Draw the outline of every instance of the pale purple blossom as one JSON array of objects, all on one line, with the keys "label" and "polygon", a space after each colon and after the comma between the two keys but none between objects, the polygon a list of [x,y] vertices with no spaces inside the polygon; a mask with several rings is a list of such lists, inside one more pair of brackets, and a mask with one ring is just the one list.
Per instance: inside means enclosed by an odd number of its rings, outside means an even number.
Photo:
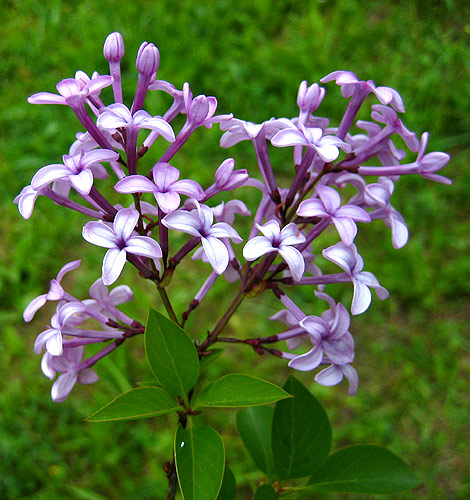
[{"label": "pale purple blossom", "polygon": [[321,87],[316,83],[315,83],[308,87],[307,81],[302,81],[299,87],[297,98],[297,104],[300,110],[299,122],[305,125],[311,113],[319,107],[325,95],[325,89]]},{"label": "pale purple blossom", "polygon": [[321,185],[317,185],[315,189],[320,198],[312,198],[302,201],[297,211],[297,215],[304,217],[316,217],[329,219],[335,226],[343,242],[348,246],[352,244],[357,233],[357,227],[354,221],[363,222],[370,222],[370,218],[366,211],[360,207],[348,204],[341,206],[341,198],[337,191],[329,186]]},{"label": "pale purple blossom", "polygon": [[320,82],[325,83],[334,80],[337,85],[341,86],[341,92],[344,98],[352,97],[355,93],[362,92],[366,94],[374,93],[380,102],[385,105],[390,104],[397,112],[406,112],[401,97],[397,91],[389,87],[376,87],[372,80],[364,81],[360,81],[355,74],[349,71],[334,71],[321,79]]},{"label": "pale purple blossom", "polygon": [[192,127],[204,126],[208,128],[212,127],[213,123],[219,123],[233,118],[232,114],[214,116],[217,109],[217,99],[212,96],[199,95],[194,98],[188,83],[184,83],[183,88],[183,92],[185,111],[187,115],[187,122]]},{"label": "pale purple blossom", "polygon": [[369,287],[375,289],[376,293],[380,300],[386,299],[389,295],[388,291],[382,287],[375,276],[369,272],[362,271],[364,263],[362,258],[358,253],[355,245],[347,246],[341,242],[337,244],[329,247],[322,252],[324,257],[333,262],[343,269],[352,281],[354,287],[354,291],[351,311],[354,316],[363,313],[369,306],[371,302],[371,294]]},{"label": "pale purple blossom", "polygon": [[131,193],[146,192],[154,195],[159,207],[165,214],[176,210],[181,204],[180,194],[199,200],[203,199],[205,195],[204,191],[198,183],[192,180],[178,180],[180,175],[180,171],[168,163],[160,162],[153,167],[152,171],[154,182],[141,175],[131,175],[119,181],[115,186],[116,191],[123,193]]},{"label": "pale purple blossom", "polygon": [[[349,315],[345,307],[341,304],[337,304],[333,307],[321,314],[321,317],[315,316],[308,316],[300,321],[299,324],[308,334],[309,339],[313,345],[312,349],[306,353],[295,357],[289,363],[289,367],[302,371],[308,371],[317,368],[321,363],[328,362],[338,365],[343,365],[354,361],[354,341],[349,331],[350,321]],[[324,294],[316,294],[321,298]]]},{"label": "pale purple blossom", "polygon": [[307,146],[313,148],[323,161],[327,162],[331,162],[337,159],[339,155],[339,148],[343,149],[345,152],[349,153],[351,149],[350,145],[346,143],[334,136],[324,136],[322,128],[314,127],[306,127],[299,122],[296,126],[282,129],[271,139],[271,143],[276,147],[295,146]]},{"label": "pale purple blossom", "polygon": [[444,184],[449,185],[453,182],[446,177],[436,174],[435,172],[440,170],[446,166],[450,159],[448,154],[441,152],[433,152],[426,154],[425,153],[429,136],[429,133],[426,132],[422,134],[417,158],[415,163],[416,167],[415,172],[427,179]]},{"label": "pale purple blossom", "polygon": [[278,131],[284,128],[293,126],[292,122],[286,118],[276,119],[272,118],[260,124],[255,124],[255,123],[235,118],[230,119],[232,120],[225,121],[220,124],[221,131],[225,131],[220,140],[220,146],[224,148],[230,147],[244,140],[255,140],[263,128],[265,137],[270,140]]},{"label": "pale purple blossom", "polygon": [[101,179],[107,178],[108,174],[106,170],[101,164],[101,162],[109,162],[117,160],[119,154],[113,151],[104,149],[99,149],[71,156],[67,155],[63,156],[63,164],[54,164],[43,167],[34,175],[31,184],[33,189],[38,190],[54,181],[69,181],[76,191],[83,195],[88,195],[93,185],[93,181],[94,177]]},{"label": "pale purple blossom", "polygon": [[336,385],[342,381],[343,377],[346,377],[349,383],[348,395],[354,395],[357,393],[358,383],[358,375],[356,370],[349,364],[340,365],[332,364],[318,373],[315,377],[315,381],[320,384],[326,386],[331,386]]},{"label": "pale purple blossom", "polygon": [[38,355],[44,347],[52,356],[60,356],[63,352],[63,333],[66,328],[76,326],[82,323],[85,318],[84,314],[88,307],[85,303],[77,302],[58,302],[56,313],[51,319],[51,324],[49,328],[38,335],[34,348],[34,352]]},{"label": "pale purple blossom", "polygon": [[371,219],[383,219],[385,224],[391,229],[392,235],[392,243],[395,249],[401,248],[407,243],[408,237],[408,229],[403,217],[390,203],[390,198],[394,189],[394,185],[393,181],[386,177],[379,177],[378,182],[366,186],[364,190],[364,200],[367,205],[376,209],[369,213]]},{"label": "pale purple blossom", "polygon": [[159,265],[158,261],[162,256],[161,248],[157,242],[150,237],[135,235],[134,230],[139,218],[139,212],[131,208],[119,210],[115,216],[112,228],[102,221],[92,221],[87,223],[83,229],[83,235],[84,239],[93,244],[109,249],[105,255],[103,262],[102,270],[103,284],[110,285],[116,281],[121,273],[126,261],[127,254],[138,255],[153,259]]},{"label": "pale purple blossom", "polygon": [[63,299],[65,295],[65,292],[63,288],[60,284],[65,274],[79,267],[82,260],[75,260],[64,265],[60,270],[55,279],[50,281],[50,287],[48,292],[33,299],[24,310],[23,317],[26,322],[30,322],[33,318],[36,312],[48,301],[58,301]]},{"label": "pale purple blossom", "polygon": [[127,129],[140,129],[145,128],[157,132],[169,142],[175,141],[175,135],[171,125],[162,118],[158,116],[151,116],[146,110],[140,110],[132,114],[128,108],[123,104],[119,103],[114,103],[107,107],[100,110],[100,114],[97,120],[97,126],[101,129],[114,132],[118,129],[122,128]]},{"label": "pale purple blossom", "polygon": [[209,262],[217,274],[222,274],[227,268],[229,261],[229,253],[227,248],[221,238],[231,238],[235,243],[239,243],[243,240],[236,231],[229,224],[222,222],[213,224],[214,215],[212,211],[208,206],[200,204],[198,201],[190,199],[187,203],[195,207],[191,210],[180,209],[170,213],[161,220],[162,224],[170,229],[185,232],[200,238],[206,255]]},{"label": "pale purple blossom", "polygon": [[253,261],[268,253],[275,252],[279,253],[286,262],[295,280],[300,280],[305,270],[305,264],[304,259],[300,251],[292,246],[305,242],[305,237],[294,223],[290,223],[281,230],[279,223],[275,220],[271,220],[262,226],[258,224],[255,225],[263,234],[263,236],[257,236],[249,240],[246,244],[243,250],[243,254],[246,260]]},{"label": "pale purple blossom", "polygon": [[91,367],[84,367],[82,361],[84,350],[84,346],[76,346],[74,347],[65,347],[62,354],[58,356],[54,356],[47,352],[43,356],[41,364],[41,368],[44,374],[52,381],[55,377],[57,372],[61,373],[54,383],[51,390],[51,397],[54,402],[63,402],[70,394],[74,386],[77,382],[82,385],[94,383],[98,380],[98,376]]}]

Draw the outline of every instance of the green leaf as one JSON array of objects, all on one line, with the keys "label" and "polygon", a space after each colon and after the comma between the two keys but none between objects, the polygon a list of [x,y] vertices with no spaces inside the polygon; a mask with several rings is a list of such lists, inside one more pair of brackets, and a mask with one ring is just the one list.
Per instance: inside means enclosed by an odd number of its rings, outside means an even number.
[{"label": "green leaf", "polygon": [[226,464],[225,467],[224,474],[222,483],[221,488],[217,497],[217,500],[236,500],[236,480],[234,475],[230,468]]},{"label": "green leaf", "polygon": [[269,484],[262,484],[256,491],[253,500],[278,500],[278,496],[276,492],[273,487]]},{"label": "green leaf", "polygon": [[182,328],[156,311],[150,309],[145,332],[145,347],[148,361],[155,376],[163,388],[173,395],[186,398],[188,392],[195,384],[199,375],[199,361],[197,351],[192,340]]},{"label": "green leaf", "polygon": [[237,413],[236,420],[237,429],[243,443],[258,469],[262,470],[269,478],[273,473],[274,468],[273,464],[271,440],[271,427],[273,412],[273,407],[265,405],[263,406],[251,407],[241,410]]},{"label": "green leaf", "polygon": [[282,399],[289,398],[289,394],[279,387],[272,383],[249,375],[241,374],[230,374],[220,378],[208,386],[203,388],[198,398],[197,406],[220,407],[233,407],[254,406],[268,404]]},{"label": "green leaf", "polygon": [[175,436],[175,459],[179,483],[184,500],[216,500],[222,483],[224,473],[225,453],[223,443],[219,434],[212,427],[194,427],[190,422],[185,430],[179,424]]},{"label": "green leaf", "polygon": [[309,484],[313,484],[316,491],[336,491],[362,493],[388,494],[401,492],[418,486],[420,482],[405,463],[401,459],[385,448],[377,445],[356,445],[343,448],[330,455],[324,463],[315,472],[309,480]]},{"label": "green leaf", "polygon": [[164,390],[156,387],[138,387],[120,395],[90,416],[84,419],[89,422],[98,422],[124,420],[147,418],[165,414],[182,407]]},{"label": "green leaf", "polygon": [[272,424],[272,448],[275,467],[280,479],[296,478],[309,476],[317,465],[324,461],[328,455],[331,445],[331,427],[327,416],[321,405],[302,383],[290,375],[283,388],[295,397],[279,402],[275,405]]}]

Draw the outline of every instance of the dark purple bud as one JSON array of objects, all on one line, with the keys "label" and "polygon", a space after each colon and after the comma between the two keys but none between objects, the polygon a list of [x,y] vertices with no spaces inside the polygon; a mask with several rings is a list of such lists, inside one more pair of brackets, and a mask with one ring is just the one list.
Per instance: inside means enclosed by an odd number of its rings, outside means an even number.
[{"label": "dark purple bud", "polygon": [[159,65],[160,57],[159,52],[156,46],[152,43],[143,42],[140,47],[138,53],[136,61],[136,65],[139,72],[143,75],[149,77],[156,73]]},{"label": "dark purple bud", "polygon": [[107,36],[104,44],[103,51],[104,57],[111,63],[115,63],[119,62],[123,57],[125,53],[125,48],[123,39],[122,35],[118,32],[113,32]]}]

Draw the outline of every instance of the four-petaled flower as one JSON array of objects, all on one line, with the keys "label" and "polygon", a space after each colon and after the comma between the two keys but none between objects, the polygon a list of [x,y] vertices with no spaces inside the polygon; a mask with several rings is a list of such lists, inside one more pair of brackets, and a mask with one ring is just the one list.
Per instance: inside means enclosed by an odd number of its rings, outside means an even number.
[{"label": "four-petaled flower", "polygon": [[61,356],[54,356],[47,352],[43,356],[41,364],[41,368],[44,374],[52,381],[55,377],[57,372],[61,372],[61,374],[54,383],[51,390],[51,397],[54,402],[63,402],[70,394],[76,382],[84,385],[94,383],[98,380],[98,376],[92,368],[84,368],[82,361],[84,350],[84,345],[72,347],[65,347]]},{"label": "four-petaled flower", "polygon": [[112,228],[102,221],[92,221],[87,223],[83,229],[83,235],[84,239],[93,244],[109,249],[105,255],[103,262],[102,270],[103,284],[110,285],[116,281],[120,275],[126,261],[127,253],[147,257],[156,260],[162,257],[161,249],[158,243],[150,237],[134,235],[134,229],[139,218],[139,212],[131,208],[119,210],[115,216]]},{"label": "four-petaled flower", "polygon": [[88,195],[93,185],[93,177],[103,179],[107,177],[108,173],[100,162],[109,162],[117,160],[119,154],[113,151],[105,149],[99,149],[71,156],[65,154],[63,157],[64,164],[51,164],[40,169],[33,177],[31,184],[33,189],[38,190],[54,181],[61,181],[65,180],[69,181],[76,191],[83,195]]},{"label": "four-petaled flower", "polygon": [[286,262],[295,281],[297,281],[301,279],[305,269],[305,261],[300,251],[292,246],[298,244],[305,242],[305,237],[300,231],[294,223],[290,223],[281,230],[279,223],[275,220],[271,220],[262,226],[258,224],[255,225],[263,234],[263,236],[257,236],[248,241],[243,250],[243,254],[246,260],[253,261],[263,255],[273,252],[278,252]]},{"label": "four-petaled flower", "polygon": [[337,159],[339,155],[339,148],[343,149],[348,154],[351,150],[351,146],[334,136],[324,136],[322,128],[316,127],[306,127],[302,124],[298,122],[297,126],[292,126],[279,131],[271,140],[272,145],[277,147],[294,146],[307,146],[313,148],[322,160],[328,163]]},{"label": "four-petaled flower", "polygon": [[179,170],[167,163],[156,163],[152,170],[154,182],[151,182],[148,178],[141,175],[131,175],[119,181],[115,187],[116,191],[123,193],[131,193],[144,192],[153,193],[158,204],[163,213],[168,213],[174,211],[180,206],[180,194],[182,194],[200,201],[205,195],[204,191],[198,183],[192,180],[178,180],[180,175]]},{"label": "four-petaled flower", "polygon": [[212,211],[208,206],[200,204],[195,200],[191,199],[186,202],[187,205],[196,207],[191,211],[180,209],[170,213],[163,218],[161,222],[168,228],[188,233],[196,237],[200,237],[206,257],[216,273],[221,275],[226,269],[229,262],[229,253],[225,245],[219,238],[231,238],[235,243],[239,243],[243,240],[236,231],[229,224],[222,222],[213,224],[214,215]]},{"label": "four-petaled flower", "polygon": [[369,307],[371,300],[371,294],[369,287],[374,288],[380,300],[388,298],[389,294],[387,290],[381,286],[377,279],[372,273],[363,271],[363,259],[358,253],[355,244],[348,246],[341,242],[326,249],[322,253],[325,258],[335,263],[345,271],[353,283],[354,289],[353,299],[351,309],[352,315],[357,315],[362,313]]},{"label": "four-petaled flower", "polygon": [[30,322],[33,318],[36,312],[48,301],[58,301],[63,299],[65,295],[65,291],[60,284],[62,279],[66,273],[79,267],[81,262],[79,259],[65,264],[60,270],[56,278],[50,281],[50,288],[48,293],[38,296],[30,302],[24,310],[23,317],[26,322]]},{"label": "four-petaled flower", "polygon": [[51,319],[51,323],[50,328],[39,334],[35,342],[34,351],[38,355],[44,347],[52,356],[60,356],[63,352],[63,332],[67,327],[71,327],[79,325],[84,321],[85,317],[84,313],[88,307],[85,303],[78,302],[60,302],[57,306],[56,312]]},{"label": "four-petaled flower", "polygon": [[302,202],[297,211],[297,215],[304,217],[316,217],[329,219],[333,222],[343,242],[348,246],[352,244],[357,233],[357,227],[354,221],[365,222],[370,222],[371,219],[365,210],[355,205],[347,205],[341,206],[341,200],[340,196],[336,190],[330,187],[323,185],[319,185],[315,187],[319,198],[311,198]]},{"label": "four-petaled flower", "polygon": [[175,138],[174,132],[170,124],[162,118],[157,116],[153,117],[147,111],[143,110],[137,111],[132,115],[129,109],[124,104],[116,103],[100,110],[100,114],[97,120],[97,126],[101,129],[110,131],[114,131],[121,128],[128,129],[140,129],[145,128],[157,132],[169,142],[173,142]]},{"label": "four-petaled flower", "polygon": [[381,103],[385,105],[390,104],[397,112],[406,112],[401,97],[397,91],[389,87],[381,86],[377,88],[372,80],[364,81],[359,81],[355,74],[349,71],[334,71],[321,79],[320,81],[324,83],[335,80],[337,85],[341,86],[341,92],[343,96],[347,98],[352,96],[357,93],[362,92],[366,95],[370,93],[374,93]]},{"label": "four-petaled flower", "polygon": [[354,358],[354,342],[352,336],[349,332],[350,318],[346,308],[341,304],[337,304],[333,310],[329,309],[322,314],[321,317],[313,316],[308,316],[300,321],[299,325],[305,329],[314,347],[306,353],[298,356],[294,358],[289,362],[289,366],[295,369],[303,371],[313,370],[324,361],[330,362],[337,365],[343,365],[352,362]]}]

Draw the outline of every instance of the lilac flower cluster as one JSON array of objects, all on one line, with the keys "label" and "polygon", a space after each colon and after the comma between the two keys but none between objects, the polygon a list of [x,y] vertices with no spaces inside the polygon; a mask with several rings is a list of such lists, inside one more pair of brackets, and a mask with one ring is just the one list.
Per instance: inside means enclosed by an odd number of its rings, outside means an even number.
[{"label": "lilac flower cluster", "polygon": [[[257,124],[234,118],[231,114],[217,115],[217,98],[201,95],[194,97],[187,82],[180,91],[169,82],[157,79],[160,51],[151,43],[143,42],[137,54],[138,81],[135,96],[129,107],[123,102],[120,62],[124,55],[124,42],[119,32],[108,35],[103,50],[111,75],[87,75],[81,71],[57,84],[58,94],[39,92],[28,99],[31,104],[57,104],[69,106],[85,130],[79,133],[62,163],[43,166],[15,199],[22,217],[30,218],[39,195],[93,219],[84,225],[82,235],[87,242],[107,249],[102,266],[102,277],[90,287],[90,299],[80,300],[65,292],[61,284],[63,276],[81,263],[76,260],[63,267],[47,293],[33,300],[25,310],[24,319],[30,322],[36,311],[48,301],[59,302],[49,327],[37,337],[35,352],[45,351],[41,369],[51,380],[60,371],[51,391],[54,401],[64,401],[76,382],[87,384],[97,380],[92,366],[128,338],[144,332],[144,327],[121,312],[116,306],[132,299],[132,291],[123,284],[108,293],[108,287],[117,281],[127,261],[145,278],[154,282],[169,316],[181,326],[204,298],[220,275],[224,274],[234,294],[233,301],[198,348],[201,357],[214,342],[241,343],[290,361],[288,366],[303,371],[324,367],[314,379],[327,387],[348,378],[350,395],[357,391],[358,375],[353,367],[354,345],[347,308],[324,292],[325,284],[351,283],[354,290],[350,311],[355,316],[369,309],[373,288],[381,301],[389,296],[372,272],[363,271],[364,263],[354,243],[359,224],[381,219],[391,230],[392,245],[398,249],[406,244],[409,232],[402,216],[390,203],[395,184],[403,175],[415,174],[447,185],[452,181],[436,173],[448,163],[449,155],[438,152],[426,153],[428,134],[424,133],[420,140],[406,128],[398,114],[404,112],[403,100],[393,88],[375,86],[374,81],[362,81],[349,71],[336,71],[321,79],[322,83],[335,81],[347,103],[340,124],[331,126],[328,118],[315,115],[325,96],[325,88],[301,82],[297,98],[298,117],[273,119]],[[223,133],[219,144],[225,149],[247,139],[253,144],[258,170],[236,169],[233,158],[226,159],[215,171],[213,184],[204,188],[194,179],[181,179],[176,156],[196,129],[218,123]],[[285,322],[287,331],[265,338],[224,338],[219,335],[244,298],[271,289],[284,308],[270,319]],[[194,250],[193,258],[211,265],[208,277],[182,316],[176,315],[166,290],[178,265]],[[329,305],[320,316],[305,314],[289,295],[296,285],[313,285],[315,296]],[[279,183],[271,161],[269,143],[276,148],[293,147],[293,167],[288,185]],[[332,226],[339,242],[322,250],[323,257],[343,271],[324,275],[313,249],[318,237]],[[233,192],[244,186],[258,190],[261,201],[253,211],[237,198],[215,204],[211,200],[221,192]],[[147,92],[163,91],[174,99],[163,115],[154,115],[143,109]],[[371,121],[357,120],[357,113],[371,93],[381,104],[372,104]],[[252,216],[251,229],[241,234],[233,226],[236,216]],[[114,176],[115,200],[104,196],[99,182]],[[105,347],[95,355],[82,361],[85,344],[104,343]],[[394,145],[398,135],[411,153],[418,153],[414,162],[402,163],[408,155]],[[172,231],[187,233],[190,237],[180,248],[174,248]],[[106,105],[100,93],[111,86],[114,102]],[[185,122],[177,132],[172,124],[179,115],[185,115]],[[163,155],[151,156],[152,146],[157,140]],[[84,322],[95,320],[101,329],[82,328]],[[285,342],[287,350],[272,349],[270,343]],[[353,126],[366,133],[353,133]],[[343,194],[355,190],[351,198]],[[242,250],[233,247],[244,242]]]}]

